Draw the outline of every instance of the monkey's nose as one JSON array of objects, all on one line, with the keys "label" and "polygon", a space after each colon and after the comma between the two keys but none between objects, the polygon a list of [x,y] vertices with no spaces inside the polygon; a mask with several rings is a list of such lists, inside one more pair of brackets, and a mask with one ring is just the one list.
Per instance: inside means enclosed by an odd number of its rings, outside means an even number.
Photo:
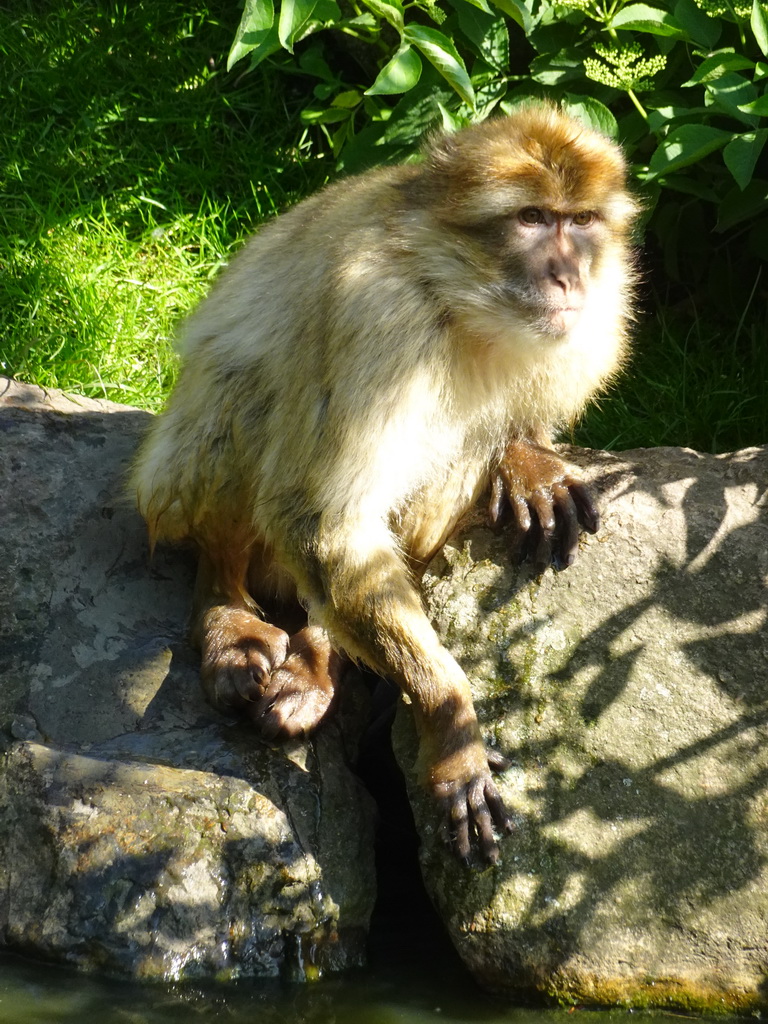
[{"label": "monkey's nose", "polygon": [[579,278],[578,271],[568,263],[556,261],[551,261],[549,268],[549,283],[561,290],[564,296],[569,296],[578,289],[579,283]]}]

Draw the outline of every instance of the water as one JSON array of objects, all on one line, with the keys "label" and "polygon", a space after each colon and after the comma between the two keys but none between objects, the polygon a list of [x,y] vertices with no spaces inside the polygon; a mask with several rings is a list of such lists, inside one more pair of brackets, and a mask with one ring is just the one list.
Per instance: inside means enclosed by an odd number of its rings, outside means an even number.
[{"label": "water", "polygon": [[176,986],[142,985],[80,975],[64,969],[34,964],[8,956],[0,956],[0,1024],[165,1024],[215,1021],[230,1024],[672,1024],[673,1013],[515,1008],[503,1007],[478,991],[464,974],[436,960],[431,967],[408,971],[399,964],[387,971],[371,968],[339,979],[325,980],[309,986],[290,986],[242,981],[221,986]]}]

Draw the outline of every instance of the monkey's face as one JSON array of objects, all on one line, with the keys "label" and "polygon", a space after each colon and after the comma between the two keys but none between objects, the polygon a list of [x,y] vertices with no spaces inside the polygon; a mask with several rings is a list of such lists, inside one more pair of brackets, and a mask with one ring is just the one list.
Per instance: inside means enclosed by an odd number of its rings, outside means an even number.
[{"label": "monkey's face", "polygon": [[569,332],[577,323],[584,310],[592,281],[597,256],[604,244],[604,233],[599,215],[593,210],[560,211],[541,206],[525,206],[507,219],[503,227],[498,266],[500,272],[495,290],[502,303],[509,306],[536,331],[549,335],[561,335]]},{"label": "monkey's face", "polygon": [[421,170],[414,172],[407,185],[410,200],[436,228],[426,238],[423,256],[449,307],[483,321],[494,331],[505,324],[533,340],[568,335],[583,318],[588,306],[594,310],[611,302],[610,290],[616,291],[616,274],[606,274],[623,251],[637,207],[625,189],[625,162],[618,146],[549,106],[533,106],[511,117],[492,119],[435,141]]},{"label": "monkey's face", "polygon": [[511,212],[471,225],[454,226],[454,246],[443,245],[452,252],[455,282],[461,280],[461,288],[454,292],[460,307],[467,312],[474,311],[486,323],[491,318],[497,329],[507,327],[521,328],[534,337],[560,337],[569,333],[578,323],[590,302],[598,301],[601,288],[601,268],[610,244],[610,231],[599,211],[592,209],[557,209],[543,203],[519,206]]}]

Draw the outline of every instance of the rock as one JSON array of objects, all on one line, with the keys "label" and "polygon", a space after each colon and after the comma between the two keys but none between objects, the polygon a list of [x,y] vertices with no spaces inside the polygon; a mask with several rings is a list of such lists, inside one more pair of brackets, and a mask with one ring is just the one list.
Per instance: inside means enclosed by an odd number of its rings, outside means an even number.
[{"label": "rock", "polygon": [[[505,540],[475,526],[449,543],[425,576],[426,601],[445,642],[468,670],[488,740],[514,761],[499,783],[517,823],[497,867],[467,871],[439,841],[435,807],[413,778],[414,738],[407,707],[400,710],[395,740],[420,831],[425,884],[464,960],[482,985],[508,996],[531,995],[574,1002],[746,1011],[768,1006],[768,697],[766,448],[715,457],[671,449],[581,456],[602,493],[605,522],[572,569],[538,579],[509,565]],[[206,706],[197,683],[197,657],[184,640],[193,568],[183,552],[161,550],[149,564],[143,526],[122,493],[125,470],[149,414],[7,382],[0,386],[0,560],[0,943],[28,953],[123,975],[157,978],[250,975],[306,977],[359,962],[374,895],[371,804],[347,766],[354,739],[358,690],[311,742],[273,746]]]},{"label": "rock", "polygon": [[143,525],[123,492],[126,468],[150,415],[128,407],[71,397],[1,379],[0,384],[0,560],[0,747],[6,738],[0,770],[0,943],[30,954],[130,976],[161,978],[246,975],[306,977],[360,963],[374,896],[372,803],[346,764],[362,695],[353,685],[337,717],[308,742],[272,746],[205,704],[197,681],[198,659],[185,640],[193,566],[185,553],[159,550],[149,563]]},{"label": "rock", "polygon": [[421,841],[425,883],[462,957],[481,985],[509,996],[536,994],[571,1003],[670,1006],[709,1011],[753,1011],[768,1004],[768,646],[766,586],[768,579],[768,448],[714,457],[676,448],[588,455],[588,475],[601,491],[605,522],[599,534],[585,540],[579,561],[564,573],[534,577],[509,565],[505,540],[477,527],[452,540],[430,568],[424,583],[430,612],[445,643],[468,671],[487,740],[514,761],[499,783],[517,824],[496,867],[471,871],[454,861],[438,837],[435,807],[413,780],[414,738],[407,708],[400,711],[395,746],[407,775]]}]

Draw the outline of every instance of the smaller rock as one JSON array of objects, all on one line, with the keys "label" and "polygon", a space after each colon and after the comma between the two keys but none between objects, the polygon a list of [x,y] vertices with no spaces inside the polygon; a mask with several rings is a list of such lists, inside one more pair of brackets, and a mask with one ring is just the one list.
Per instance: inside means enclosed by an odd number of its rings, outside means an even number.
[{"label": "smaller rock", "polygon": [[375,894],[372,802],[347,765],[364,716],[364,697],[351,681],[335,717],[308,742],[274,746],[259,740],[254,731],[217,713],[202,700],[198,657],[185,640],[194,568],[184,551],[159,550],[150,564],[144,526],[124,492],[128,466],[150,415],[137,410],[0,380],[0,565],[0,738],[0,869],[0,943],[32,955],[126,975],[160,979],[246,975],[307,978],[360,963]]},{"label": "smaller rock", "polygon": [[[314,835],[301,835],[308,823],[305,804],[317,801],[312,773],[274,752],[271,778],[256,785],[253,770],[247,778],[141,762],[69,753],[36,743],[18,743],[6,754],[0,781],[0,933],[11,947],[82,966],[138,977],[167,979],[254,975],[302,980],[363,961],[366,913],[365,891],[360,888],[357,907],[337,904],[339,889],[322,865],[350,851],[345,842],[354,836],[330,836],[321,819],[314,820]],[[326,784],[344,783],[331,773]],[[357,799],[347,784],[347,799]]]}]

